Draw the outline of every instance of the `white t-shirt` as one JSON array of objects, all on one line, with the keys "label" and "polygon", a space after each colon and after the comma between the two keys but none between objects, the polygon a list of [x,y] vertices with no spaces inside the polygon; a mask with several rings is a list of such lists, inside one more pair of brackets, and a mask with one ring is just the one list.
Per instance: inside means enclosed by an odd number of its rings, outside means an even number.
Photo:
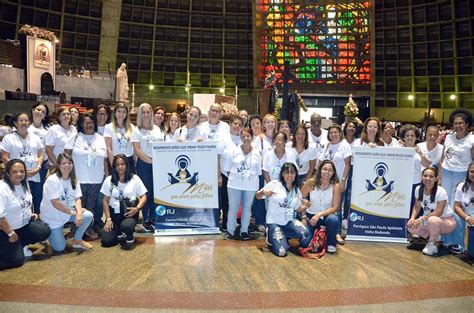
[{"label": "white t-shirt", "polygon": [[167,132],[165,133],[164,134],[164,141],[167,142],[175,142],[174,136],[175,135]]},{"label": "white t-shirt", "polygon": [[330,160],[334,162],[336,168],[336,172],[340,180],[342,181],[345,164],[345,159],[352,156],[352,149],[350,145],[345,141],[340,141],[339,143],[335,144],[328,143],[325,148],[322,152],[319,157],[319,161]]},{"label": "white t-shirt", "polygon": [[164,135],[161,129],[157,126],[153,125],[153,127],[150,131],[144,128],[139,129],[137,126],[133,131],[132,136],[132,143],[140,143],[140,147],[143,152],[150,158],[152,158],[152,148],[154,142],[164,142]]},{"label": "white t-shirt", "polygon": [[446,136],[444,144],[445,148],[444,155],[444,159],[442,165],[446,170],[457,172],[466,172],[470,163],[472,162],[471,150],[474,145],[474,135],[470,134],[459,140],[456,138],[456,134],[454,133]]},{"label": "white t-shirt", "polygon": [[332,207],[333,193],[333,184],[329,185],[328,189],[324,190],[315,188],[310,193],[310,206],[307,211],[308,213],[313,214],[313,215],[318,213],[324,211],[329,208]]},{"label": "white t-shirt", "polygon": [[273,149],[273,143],[267,136],[263,135],[260,138],[260,134],[259,136],[255,136],[252,143],[253,148],[261,154],[262,158],[264,158],[265,154]]},{"label": "white t-shirt", "polygon": [[460,202],[461,202],[463,211],[467,214],[472,217],[474,216],[474,193],[471,188],[468,188],[467,192],[464,193],[462,190],[464,184],[463,182],[457,185],[455,196],[455,201]]},{"label": "white t-shirt", "polygon": [[287,142],[286,147],[292,151],[296,156],[296,163],[298,170],[298,175],[304,175],[308,173],[309,169],[309,165],[310,161],[315,160],[316,160],[316,149],[314,144],[313,143],[309,144],[307,149],[304,150],[299,154],[296,149],[292,147],[292,142]]},{"label": "white t-shirt", "polygon": [[59,154],[64,152],[64,148],[66,144],[72,137],[76,136],[77,132],[76,127],[72,126],[67,130],[57,124],[51,126],[48,130],[47,134],[45,138],[45,144],[48,146],[54,146],[53,153],[56,158],[57,158]]},{"label": "white t-shirt", "polygon": [[400,147],[400,145],[396,139],[392,137],[391,138],[391,142],[389,143],[384,142],[384,146],[387,147]]},{"label": "white t-shirt", "polygon": [[38,128],[31,124],[28,129],[28,132],[37,135],[41,140],[44,147],[43,154],[43,161],[47,161],[48,159],[45,148],[46,144],[45,143],[45,138],[47,134],[48,130],[44,128],[45,127],[41,124],[42,125]]},{"label": "white t-shirt", "polygon": [[28,224],[31,219],[32,211],[32,195],[28,190],[24,191],[22,185],[14,186],[15,190],[13,193],[10,188],[5,182],[0,180],[0,218],[6,218],[11,228],[15,230],[20,228]]},{"label": "white t-shirt", "polygon": [[240,146],[233,149],[229,149],[224,152],[225,163],[223,167],[225,172],[229,172],[227,186],[232,189],[251,191],[257,191],[259,187],[259,180],[258,176],[261,175],[261,158],[259,152],[254,149],[253,148],[249,154],[245,155]]},{"label": "white t-shirt", "polygon": [[74,190],[72,187],[70,179],[66,180],[59,178],[56,174],[52,174],[47,179],[43,188],[43,198],[41,202],[41,219],[50,226],[51,229],[55,229],[63,226],[70,219],[70,215],[59,210],[53,206],[51,200],[58,199],[65,205],[73,211],[75,208],[75,201],[82,196],[81,187],[80,189],[79,182]]},{"label": "white t-shirt", "polygon": [[[364,147],[368,146],[368,142],[367,144],[366,142],[361,139],[363,138],[359,138],[355,139],[352,145],[353,146],[362,146]],[[384,144],[382,140],[383,145],[381,146],[385,146],[385,142]],[[377,145],[376,143],[377,147],[379,147],[378,143]]]},{"label": "white t-shirt", "polygon": [[182,126],[175,131],[174,137],[174,141],[178,141],[178,139],[181,141],[193,141],[204,140],[208,137],[207,136],[199,126],[194,127],[190,129],[189,130],[186,126]]},{"label": "white t-shirt", "polygon": [[[429,165],[437,167],[439,166],[439,162],[442,156],[442,151],[443,153],[444,146],[440,144],[436,144],[436,146],[430,151],[428,151],[427,144],[426,142],[422,142],[418,144],[418,145],[423,155],[427,155],[427,157],[431,160],[431,164]],[[422,164],[421,166],[422,170],[425,168]]]},{"label": "white t-shirt", "polygon": [[285,148],[285,153],[281,159],[278,159],[273,149],[267,153],[265,155],[263,159],[263,164],[262,169],[267,172],[270,177],[270,180],[279,180],[280,171],[284,163],[290,162],[298,166],[296,162],[296,154],[292,150]]},{"label": "white t-shirt", "polygon": [[[126,134],[126,128],[118,128],[114,132],[112,123],[110,123],[105,126],[104,133],[104,138],[111,138],[112,142],[112,152],[114,156],[119,154],[123,154],[128,157],[132,157],[134,153],[132,144],[131,135],[129,138]],[[131,125],[132,129],[132,134],[135,127]]]},{"label": "white t-shirt", "polygon": [[[421,210],[423,210],[423,215],[425,216],[430,213],[436,211],[437,203],[440,201],[448,200],[448,196],[446,190],[442,187],[438,185],[437,190],[435,197],[435,201],[433,202],[430,201],[430,195],[423,194],[423,198],[420,202]],[[450,206],[448,201],[446,201],[446,204],[443,210],[441,217],[443,218],[450,217],[454,215],[453,209]],[[419,190],[421,186],[417,186],[415,190],[415,199],[418,200]]]},{"label": "white t-shirt", "polygon": [[120,205],[119,200],[127,198],[129,199],[138,198],[144,195],[147,191],[147,190],[142,181],[137,175],[133,175],[129,182],[125,183],[118,182],[118,186],[112,185],[111,180],[111,176],[109,176],[105,179],[100,191],[105,196],[109,197],[109,206],[113,209],[116,214],[120,213]]},{"label": "white t-shirt", "polygon": [[72,157],[74,161],[76,174],[79,181],[83,184],[98,184],[102,183],[104,176],[104,159],[107,158],[107,151],[104,137],[95,132],[93,135],[86,135],[80,132],[76,140],[75,136],[66,144],[65,149],[72,150]]},{"label": "white t-shirt", "polygon": [[211,124],[207,121],[206,121],[199,126],[205,135],[206,140],[214,141],[216,140],[220,140],[220,137],[229,133],[230,132],[230,128],[228,124],[226,122],[220,121],[216,124]]},{"label": "white t-shirt", "polygon": [[[6,135],[3,140],[3,151],[10,153],[9,159],[21,159],[25,163],[27,170],[31,170],[35,169],[38,165],[38,154],[43,150],[44,146],[40,138],[34,134],[29,133],[25,139],[21,137],[18,133],[14,132],[13,133]],[[29,181],[40,182],[39,172],[33,176],[28,178]]]},{"label": "white t-shirt", "polygon": [[[217,147],[217,152],[220,157],[221,173],[222,174],[226,176],[227,176],[227,172],[223,169],[226,163],[226,158],[230,155],[229,153],[225,153],[225,151],[230,150],[232,150],[238,147],[242,144],[240,138],[240,136],[235,136],[229,133],[226,137],[221,140],[219,140]],[[237,137],[239,141],[235,141],[235,137]]]},{"label": "white t-shirt", "polygon": [[421,156],[417,153],[415,153],[414,156],[414,161],[413,178],[412,182],[413,184],[417,184],[421,182],[422,165],[421,160]]},{"label": "white t-shirt", "polygon": [[101,135],[102,136],[104,135],[105,127],[106,125],[102,126],[98,126],[98,128],[97,133]]},{"label": "white t-shirt", "polygon": [[266,223],[269,224],[285,225],[294,219],[295,210],[299,208],[301,204],[301,198],[302,198],[300,190],[296,188],[289,192],[286,189],[281,183],[280,181],[271,181],[265,185],[264,189],[272,191],[274,194],[269,198],[267,211],[266,218]]},{"label": "white t-shirt", "polygon": [[311,129],[308,129],[308,141],[309,143],[313,143],[315,148],[316,154],[316,159],[318,159],[321,153],[325,146],[328,142],[328,131],[324,129],[321,129],[321,135],[319,136],[315,136],[311,131]]}]

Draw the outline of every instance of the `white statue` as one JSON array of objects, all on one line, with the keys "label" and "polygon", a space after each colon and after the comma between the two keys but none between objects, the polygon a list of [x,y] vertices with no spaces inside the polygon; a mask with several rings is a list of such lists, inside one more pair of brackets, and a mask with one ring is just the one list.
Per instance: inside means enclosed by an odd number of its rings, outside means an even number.
[{"label": "white statue", "polygon": [[128,77],[126,69],[126,64],[124,63],[123,62],[117,71],[116,80],[116,101],[128,101],[128,93],[129,89],[128,82]]}]

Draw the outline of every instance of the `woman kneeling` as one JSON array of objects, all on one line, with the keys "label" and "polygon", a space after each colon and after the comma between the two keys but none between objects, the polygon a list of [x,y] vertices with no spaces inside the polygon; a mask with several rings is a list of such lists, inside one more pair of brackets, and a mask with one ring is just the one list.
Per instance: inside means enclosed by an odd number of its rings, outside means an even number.
[{"label": "woman kneeling", "polygon": [[[415,205],[411,217],[408,221],[407,225],[410,233],[418,235],[429,240],[422,252],[423,254],[432,255],[438,253],[437,243],[439,235],[448,234],[454,231],[456,227],[456,223],[453,210],[448,203],[448,196],[446,190],[442,187],[438,185],[438,174],[436,169],[432,167],[426,167],[422,173],[422,184],[415,189]],[[423,210],[423,215],[417,219],[420,210]]]},{"label": "woman kneeling", "polygon": [[301,222],[295,218],[298,212],[304,212],[307,207],[302,204],[302,198],[301,193],[296,183],[297,182],[298,172],[296,166],[292,163],[284,163],[280,172],[279,180],[270,181],[265,187],[258,191],[256,195],[257,199],[261,199],[269,196],[268,209],[266,217],[267,229],[267,242],[272,252],[276,255],[282,257],[287,256],[288,246],[287,238],[296,238],[300,240],[300,246],[306,247],[311,240],[311,234]]}]

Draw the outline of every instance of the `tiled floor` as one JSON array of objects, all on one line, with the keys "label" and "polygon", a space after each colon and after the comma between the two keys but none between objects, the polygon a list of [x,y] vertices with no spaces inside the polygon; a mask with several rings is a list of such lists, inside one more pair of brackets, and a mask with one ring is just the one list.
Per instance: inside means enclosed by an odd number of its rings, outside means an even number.
[{"label": "tiled floor", "polygon": [[133,251],[124,251],[117,247],[105,249],[96,241],[93,251],[80,254],[72,252],[46,260],[28,262],[21,268],[0,272],[0,308],[0,312],[84,312],[121,312],[120,308],[136,311],[149,309],[218,311],[225,310],[256,310],[312,312],[351,311],[371,312],[412,310],[417,311],[462,311],[471,312],[474,304],[474,268],[451,255],[435,258],[422,255],[421,252],[407,250],[404,245],[393,244],[348,242],[343,246],[339,246],[336,255],[326,255],[320,260],[309,260],[290,253],[286,258],[279,258],[268,252],[262,252],[264,240],[256,240],[247,242],[225,241],[219,236],[201,236],[197,237],[143,237],[138,239],[138,244]]}]

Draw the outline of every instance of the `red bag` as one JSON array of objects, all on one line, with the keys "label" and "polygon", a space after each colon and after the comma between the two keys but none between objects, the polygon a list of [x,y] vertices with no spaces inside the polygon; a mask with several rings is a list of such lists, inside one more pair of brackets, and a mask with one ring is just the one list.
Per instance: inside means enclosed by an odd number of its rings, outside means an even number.
[{"label": "red bag", "polygon": [[326,227],[322,226],[320,228],[315,230],[313,236],[312,240],[306,248],[299,248],[299,251],[302,256],[306,258],[320,258],[326,253],[327,247],[327,238]]}]

